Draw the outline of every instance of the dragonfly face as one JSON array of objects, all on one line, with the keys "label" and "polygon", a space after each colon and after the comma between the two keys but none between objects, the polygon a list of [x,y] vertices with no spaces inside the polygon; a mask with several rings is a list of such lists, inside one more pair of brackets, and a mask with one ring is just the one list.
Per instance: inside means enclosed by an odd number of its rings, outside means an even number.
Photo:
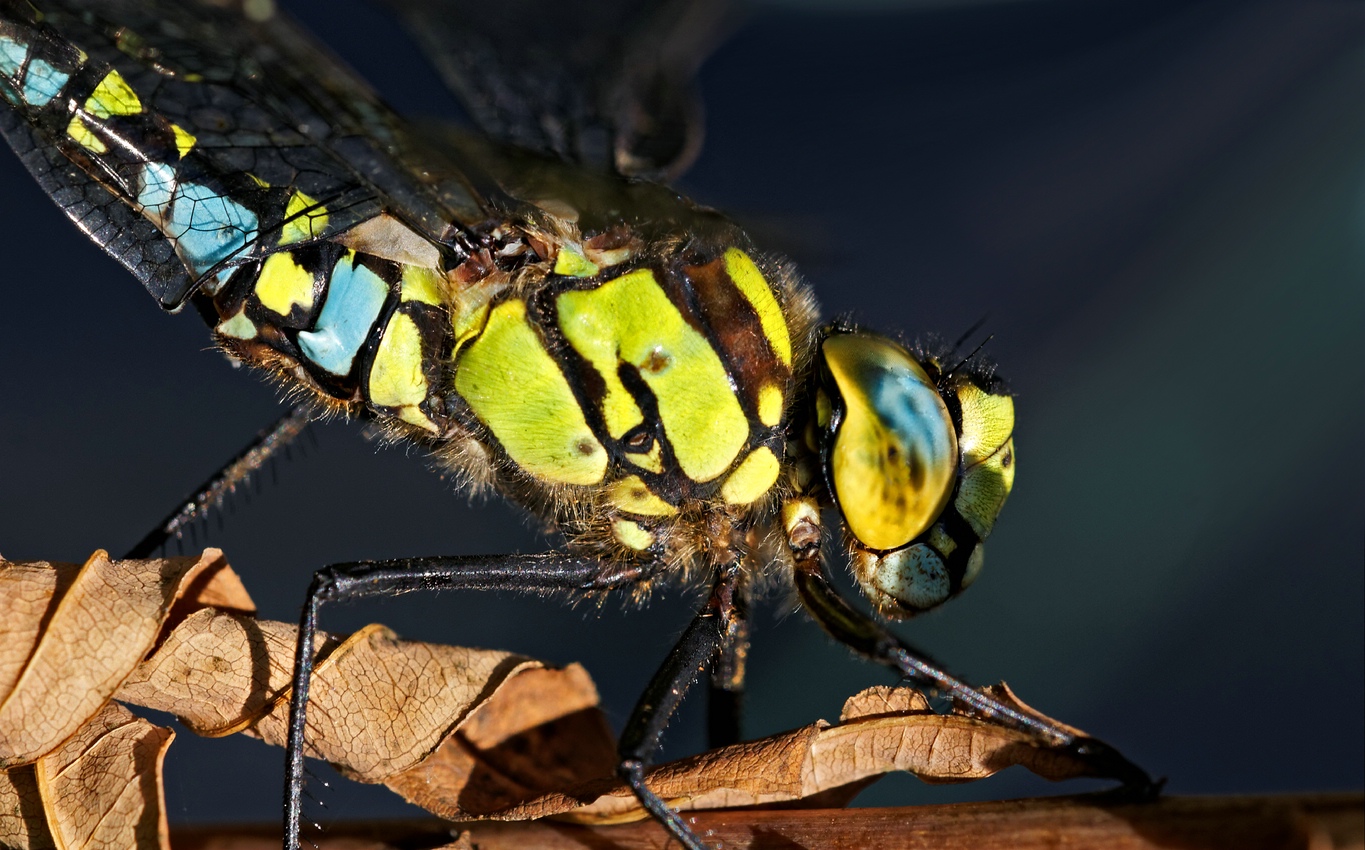
[{"label": "dragonfly face", "polygon": [[889,338],[865,332],[835,329],[819,342],[813,434],[806,438],[820,451],[822,475],[843,519],[853,568],[862,589],[884,617],[903,617],[933,608],[970,585],[979,574],[984,558],[982,545],[1012,488],[1015,470],[1012,437],[1014,423],[1013,400],[993,377],[980,367],[945,370],[939,357],[923,353],[917,358]]}]

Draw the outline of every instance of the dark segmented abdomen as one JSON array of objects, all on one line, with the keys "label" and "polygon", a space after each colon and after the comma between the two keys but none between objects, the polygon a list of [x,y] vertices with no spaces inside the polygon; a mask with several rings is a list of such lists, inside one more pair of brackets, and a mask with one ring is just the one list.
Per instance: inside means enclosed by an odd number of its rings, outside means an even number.
[{"label": "dark segmented abdomen", "polygon": [[[419,408],[435,410],[429,398],[450,333],[435,280],[439,269],[468,255],[465,227],[367,133],[397,138],[400,123],[350,79],[330,74],[295,88],[270,84],[253,54],[211,41],[259,37],[305,53],[311,48],[280,21],[255,33],[244,18],[206,24],[205,17],[227,14],[208,7],[140,13],[136,4],[115,2],[87,14],[52,6],[33,17],[19,4],[0,4],[0,95],[13,109],[3,127],[34,175],[72,219],[142,280],[165,309],[177,309],[195,293],[211,298],[219,314],[217,329],[229,349],[251,362],[272,367],[339,401],[362,402],[433,433],[442,429]],[[263,51],[279,73],[297,72],[283,51]],[[383,210],[398,209],[425,226],[403,224]],[[325,105],[340,111],[323,121],[317,110]],[[98,11],[110,11],[119,24],[103,23]],[[465,197],[464,212],[479,206]]]},{"label": "dark segmented abdomen", "polygon": [[[308,239],[342,232],[386,210],[400,210],[409,226],[456,255],[466,255],[484,218],[483,203],[458,179],[417,179],[417,148],[408,139],[403,124],[362,83],[324,55],[286,19],[252,20],[221,4],[112,1],[83,3],[70,10],[62,2],[40,2],[36,17],[27,3],[0,1],[0,94],[23,120],[6,122],[5,131],[46,190],[80,226],[89,220],[90,206],[111,210],[117,202],[137,210],[159,229],[170,250],[142,252],[141,263],[128,260],[152,236],[116,213],[108,216],[113,227],[86,231],[143,280],[166,309],[178,309],[195,289],[222,283],[221,270],[274,251],[281,229],[307,206],[326,206],[327,219],[306,222]],[[73,168],[63,169],[41,153],[60,152]],[[92,194],[83,207],[74,197],[97,187],[107,195]]]},{"label": "dark segmented abdomen", "polygon": [[336,238],[274,252],[261,262],[240,269],[212,300],[222,318],[215,328],[225,347],[244,360],[299,380],[337,401],[366,404],[377,416],[392,416],[436,436],[447,431],[447,413],[439,391],[451,333],[443,293],[443,275],[435,269],[389,259],[346,245],[349,233]]}]

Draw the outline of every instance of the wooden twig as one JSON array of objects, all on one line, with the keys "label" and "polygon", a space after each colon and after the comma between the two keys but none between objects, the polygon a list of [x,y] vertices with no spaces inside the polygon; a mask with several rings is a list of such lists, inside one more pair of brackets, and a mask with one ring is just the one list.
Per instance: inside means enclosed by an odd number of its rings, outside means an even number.
[{"label": "wooden twig", "polygon": [[[1365,793],[1315,795],[1166,798],[1150,804],[1116,804],[1101,796],[1026,799],[1014,801],[896,808],[751,810],[709,811],[687,815],[702,838],[727,850],[795,850],[799,848],[906,850],[1027,850],[1066,847],[1112,850],[1321,850],[1365,848]],[[435,847],[454,842],[454,847],[494,850],[660,850],[672,846],[658,825],[649,821],[602,827],[584,827],[545,821],[513,823],[487,822],[454,826],[433,821],[338,823],[312,839],[320,850],[356,850],[391,847]],[[229,826],[220,828],[184,827],[172,829],[173,850],[264,850],[280,846],[276,827]]]}]

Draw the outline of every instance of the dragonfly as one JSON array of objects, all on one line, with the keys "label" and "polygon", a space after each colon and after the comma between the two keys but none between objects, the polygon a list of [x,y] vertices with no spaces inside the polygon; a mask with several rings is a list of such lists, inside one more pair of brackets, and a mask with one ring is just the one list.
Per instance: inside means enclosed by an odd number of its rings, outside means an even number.
[{"label": "dragonfly", "polygon": [[[714,705],[734,707],[743,688],[749,599],[765,582],[789,583],[815,621],[856,652],[991,719],[1091,761],[1097,773],[1149,790],[1147,775],[1110,746],[1020,711],[961,681],[883,625],[939,606],[977,579],[987,538],[1014,482],[1013,400],[987,360],[946,346],[915,346],[846,321],[820,322],[813,296],[792,270],[721,214],[683,199],[665,185],[696,152],[695,109],[687,86],[709,6],[634,4],[565,22],[549,14],[527,35],[511,7],[498,14],[459,3],[397,4],[483,133],[410,125],[272,7],[117,2],[74,5],[0,4],[0,93],[9,104],[2,130],[42,187],[168,311],[199,311],[225,354],[264,373],[314,410],[368,420],[394,440],[423,447],[467,489],[497,492],[558,529],[568,545],[539,555],[447,556],[336,564],[316,574],[303,609],[298,646],[310,648],[324,602],[421,590],[478,589],[576,593],[642,592],[657,584],[689,582],[705,590],[703,605],[640,699],[621,736],[619,776],[684,847],[706,846],[648,785],[644,773],[683,694],[708,669]],[[287,764],[286,847],[297,847],[311,654],[301,650],[296,662]],[[876,617],[851,604],[832,582],[823,552],[825,508],[837,510],[854,574]],[[594,45],[581,53],[544,49],[558,42]]]}]

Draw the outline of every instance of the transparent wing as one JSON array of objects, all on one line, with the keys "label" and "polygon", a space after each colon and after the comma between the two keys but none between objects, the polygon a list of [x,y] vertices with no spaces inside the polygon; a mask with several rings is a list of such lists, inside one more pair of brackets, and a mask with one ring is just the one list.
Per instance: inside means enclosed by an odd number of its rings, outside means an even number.
[{"label": "transparent wing", "polygon": [[696,70],[722,33],[729,17],[727,0],[594,0],[586,3],[549,0],[388,0],[483,131],[500,141],[558,156],[598,170],[656,179],[674,178],[689,166],[699,150],[702,132],[701,109],[692,82]]},{"label": "transparent wing", "polygon": [[[77,4],[0,0],[0,97],[14,110],[0,121],[0,129],[45,190],[86,233],[139,278],[165,309],[178,309],[197,286],[209,286],[223,272],[275,250],[281,231],[314,206],[328,210],[326,219],[308,220],[307,239],[325,239],[385,211],[400,217],[420,233],[458,253],[467,249],[485,206],[451,166],[432,168],[399,119],[358,78],[282,16],[251,18],[236,3],[178,0],[107,0]],[[148,186],[148,163],[174,162],[178,184],[197,186],[196,219],[171,221]],[[210,229],[221,244],[209,250],[202,246]]]}]

